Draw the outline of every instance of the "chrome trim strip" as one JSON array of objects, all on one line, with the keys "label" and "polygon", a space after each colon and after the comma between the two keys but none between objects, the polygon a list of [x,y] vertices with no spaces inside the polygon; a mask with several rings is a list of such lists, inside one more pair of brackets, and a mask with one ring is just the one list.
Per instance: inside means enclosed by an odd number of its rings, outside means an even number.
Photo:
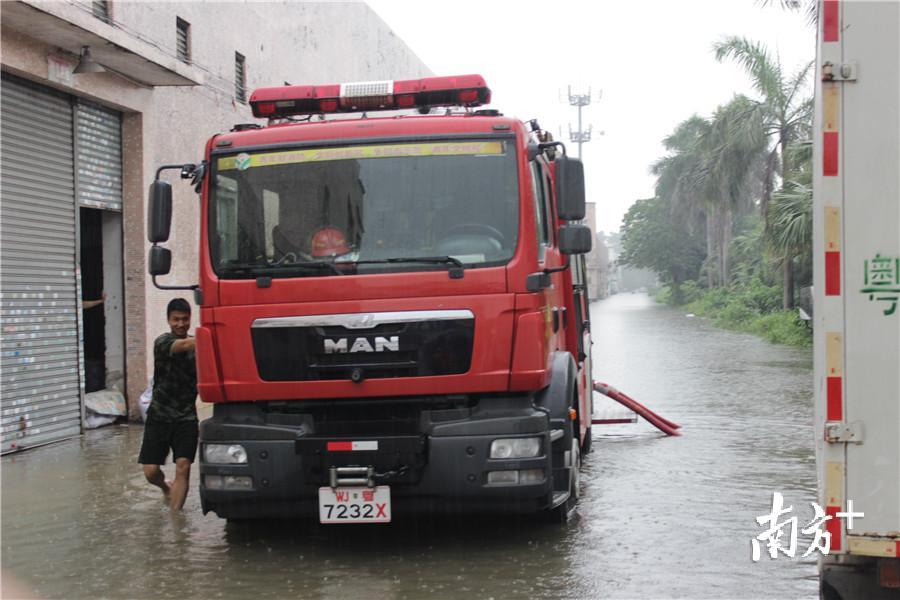
[{"label": "chrome trim strip", "polygon": [[383,324],[394,323],[409,323],[418,322],[474,319],[474,314],[469,310],[435,310],[431,311],[407,311],[339,314],[264,318],[253,320],[252,328],[318,327],[339,326],[349,329],[370,329]]}]

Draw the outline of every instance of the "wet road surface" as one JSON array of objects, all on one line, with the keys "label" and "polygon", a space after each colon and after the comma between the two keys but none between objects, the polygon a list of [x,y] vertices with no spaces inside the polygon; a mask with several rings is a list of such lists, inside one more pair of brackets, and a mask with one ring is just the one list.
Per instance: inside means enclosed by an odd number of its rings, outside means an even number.
[{"label": "wet road surface", "polygon": [[[80,438],[2,459],[2,565],[7,598],[12,581],[39,598],[422,598],[704,598],[817,598],[815,558],[751,561],[751,539],[763,531],[753,519],[770,511],[772,491],[781,492],[804,526],[811,516],[809,502],[815,500],[811,352],[772,345],[747,335],[723,331],[636,294],[623,294],[592,305],[595,374],[682,426],[683,437],[665,439],[646,423],[594,427],[594,452],[585,458],[578,515],[564,528],[523,519],[410,520],[396,514],[393,525],[333,526],[288,522],[236,526],[200,512],[194,472],[184,515],[170,515],[157,490],[146,484],[136,461],[142,430],[140,426],[114,426],[90,432]],[[800,538],[798,557],[809,542]]]}]

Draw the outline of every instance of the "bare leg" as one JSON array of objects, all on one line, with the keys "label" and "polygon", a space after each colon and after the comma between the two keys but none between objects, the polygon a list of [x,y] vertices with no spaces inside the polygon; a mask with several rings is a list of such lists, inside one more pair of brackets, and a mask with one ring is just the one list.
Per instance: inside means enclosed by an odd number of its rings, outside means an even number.
[{"label": "bare leg", "polygon": [[169,497],[171,489],[169,483],[165,480],[164,475],[159,465],[143,465],[143,472],[148,482],[160,488],[163,492],[164,496]]},{"label": "bare leg", "polygon": [[176,466],[176,471],[175,478],[171,486],[170,507],[171,511],[178,511],[182,510],[188,492],[191,463],[188,458],[179,458],[175,460]]}]

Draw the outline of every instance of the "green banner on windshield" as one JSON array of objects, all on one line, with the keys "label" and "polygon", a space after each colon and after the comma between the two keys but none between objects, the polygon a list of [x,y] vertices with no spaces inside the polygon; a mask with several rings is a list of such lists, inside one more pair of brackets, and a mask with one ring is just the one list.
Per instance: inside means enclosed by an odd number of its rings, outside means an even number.
[{"label": "green banner on windshield", "polygon": [[218,171],[233,170],[245,170],[250,168],[315,162],[380,158],[441,156],[466,155],[502,155],[504,152],[503,141],[469,141],[467,142],[440,142],[322,148],[251,154],[245,153],[218,159],[217,165]]}]

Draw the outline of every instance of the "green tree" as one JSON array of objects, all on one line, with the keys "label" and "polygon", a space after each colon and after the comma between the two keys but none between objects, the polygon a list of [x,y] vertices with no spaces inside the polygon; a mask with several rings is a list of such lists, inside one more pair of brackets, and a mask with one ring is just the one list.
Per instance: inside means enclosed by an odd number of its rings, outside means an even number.
[{"label": "green tree", "polygon": [[[810,260],[812,244],[812,188],[802,183],[788,182],[784,187],[773,195],[770,217],[770,227],[769,244],[780,261],[792,262],[798,258]],[[793,290],[794,283],[793,278],[794,270],[792,265],[783,271],[791,278],[785,283]]]},{"label": "green tree", "polygon": [[761,122],[753,118],[753,102],[745,96],[737,95],[727,104],[719,107],[713,115],[710,129],[703,141],[705,152],[705,167],[701,172],[702,179],[700,185],[707,190],[716,231],[717,264],[718,278],[722,285],[728,285],[731,280],[731,266],[729,254],[734,232],[734,224],[736,219],[754,210],[755,202],[761,191],[762,174],[765,168],[767,141],[762,132]]},{"label": "green tree", "polygon": [[671,285],[673,300],[679,304],[681,300],[681,286],[685,281],[697,277],[704,255],[702,238],[690,231],[684,219],[671,209],[669,203],[658,197],[635,201],[624,217],[621,231],[623,251],[619,259],[620,264],[649,269],[657,273],[661,280]]},{"label": "green tree", "polygon": [[[668,153],[651,165],[651,173],[657,176],[656,191],[657,197],[667,202],[670,208],[685,225],[691,234],[702,230],[706,239],[706,256],[711,257],[716,253],[715,238],[715,229],[712,219],[713,214],[709,207],[710,201],[706,194],[706,190],[699,185],[705,162],[705,151],[703,141],[708,135],[711,126],[709,122],[698,115],[694,115],[677,126],[673,132],[662,141]],[[708,287],[713,287],[715,282],[712,269],[706,269]]]},{"label": "green tree", "polygon": [[[791,156],[787,149],[797,143],[811,118],[813,99],[805,94],[807,83],[813,62],[807,63],[792,74],[786,74],[779,60],[771,56],[763,44],[752,42],[742,37],[728,37],[714,44],[715,57],[720,61],[731,59],[744,68],[759,96],[743,115],[747,123],[762,123],[765,135],[771,139],[763,180],[764,184],[761,200],[761,210],[768,237],[769,228],[768,207],[779,171],[784,180],[791,179],[794,165],[790,161]],[[793,308],[793,285],[792,262],[782,255],[783,275],[783,308]],[[754,127],[735,127],[735,131],[751,134]]]},{"label": "green tree", "polygon": [[703,222],[706,239],[706,266],[707,286],[726,285],[730,282],[729,250],[736,218],[752,210],[764,162],[767,141],[760,122],[746,116],[755,114],[752,100],[739,94],[725,105],[719,107],[709,121],[696,115],[681,123],[663,142],[669,154],[652,165],[651,172],[658,176],[656,191],[658,196],[669,201],[674,210],[682,213],[691,227],[697,227],[697,222]]},{"label": "green tree", "polygon": [[[797,12],[804,11],[808,25],[813,25],[817,23],[818,16],[817,12],[818,4],[818,0],[777,0],[777,2],[783,10],[790,12]],[[766,7],[774,3],[773,0],[758,0],[759,5]]]}]

